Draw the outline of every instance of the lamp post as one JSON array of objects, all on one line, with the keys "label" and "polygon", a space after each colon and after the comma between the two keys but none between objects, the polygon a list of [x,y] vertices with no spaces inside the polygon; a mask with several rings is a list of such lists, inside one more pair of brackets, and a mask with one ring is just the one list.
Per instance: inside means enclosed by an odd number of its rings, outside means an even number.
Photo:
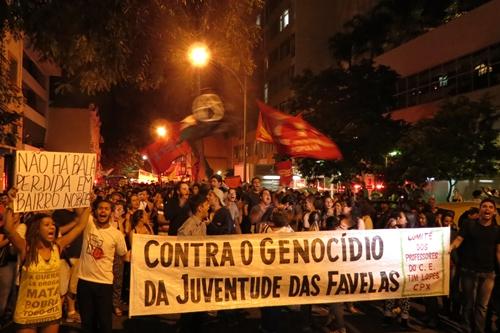
[{"label": "lamp post", "polygon": [[197,81],[198,89],[198,93],[202,92],[201,91],[201,80],[200,69],[208,64],[210,58],[210,54],[206,46],[200,43],[192,45],[188,53],[189,60],[193,66],[197,68],[197,72],[198,76],[197,75],[198,83]]},{"label": "lamp post", "polygon": [[156,129],[156,135],[157,133],[158,137],[163,138],[166,136],[167,132],[167,130],[165,126],[158,126]]},{"label": "lamp post", "polygon": [[[232,75],[235,80],[239,85],[243,96],[243,181],[246,182],[247,180],[247,152],[246,148],[247,136],[247,76],[245,73],[242,80],[234,70],[227,66],[223,64],[218,62],[212,61],[212,63],[224,69]],[[210,61],[211,57],[207,47],[202,44],[197,43],[191,47],[188,54],[189,60],[193,66],[197,67],[198,69],[207,65]],[[201,91],[200,82],[200,77],[198,71],[198,91]]]}]

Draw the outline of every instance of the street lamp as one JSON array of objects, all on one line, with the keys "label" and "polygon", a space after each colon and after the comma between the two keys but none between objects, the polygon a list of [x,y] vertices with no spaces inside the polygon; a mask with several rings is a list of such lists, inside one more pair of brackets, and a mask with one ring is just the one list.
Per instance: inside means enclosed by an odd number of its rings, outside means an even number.
[{"label": "street lamp", "polygon": [[210,54],[206,46],[202,44],[194,44],[190,49],[188,54],[191,64],[196,67],[203,67],[207,65],[209,61],[210,57]]},{"label": "street lamp", "polygon": [[166,130],[165,126],[160,126],[156,128],[156,133],[159,137],[163,138],[165,137],[167,133],[167,128]]},{"label": "street lamp", "polygon": [[[234,70],[227,66],[219,62],[211,61],[216,65],[228,71],[233,77],[239,85],[243,95],[243,181],[246,182],[247,180],[247,154],[246,150],[247,132],[247,76],[245,73],[242,81],[238,75]],[[206,66],[210,60],[210,53],[205,45],[197,43],[193,45],[190,49],[188,54],[191,64],[195,67],[200,68]],[[200,91],[200,80],[198,76],[198,81],[199,89]]]}]

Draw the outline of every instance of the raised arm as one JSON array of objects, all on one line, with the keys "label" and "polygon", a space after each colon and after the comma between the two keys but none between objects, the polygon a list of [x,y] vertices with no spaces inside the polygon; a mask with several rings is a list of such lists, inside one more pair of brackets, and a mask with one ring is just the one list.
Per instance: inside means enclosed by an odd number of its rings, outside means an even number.
[{"label": "raised arm", "polygon": [[26,253],[26,243],[25,239],[20,236],[16,229],[14,221],[14,214],[12,209],[10,206],[5,209],[3,219],[5,224],[4,227],[5,234],[17,251],[21,256],[21,258],[24,258]]},{"label": "raised arm", "polygon": [[75,209],[78,215],[76,225],[68,232],[61,237],[56,240],[57,244],[58,244],[60,249],[62,250],[66,247],[78,237],[83,231],[87,225],[90,215],[91,207],[87,207],[85,208],[81,208]]}]

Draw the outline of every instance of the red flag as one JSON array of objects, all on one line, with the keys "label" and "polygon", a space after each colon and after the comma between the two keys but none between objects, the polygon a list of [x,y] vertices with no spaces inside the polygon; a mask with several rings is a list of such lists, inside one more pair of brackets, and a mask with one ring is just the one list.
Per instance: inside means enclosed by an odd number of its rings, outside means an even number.
[{"label": "red flag", "polygon": [[226,185],[230,188],[237,188],[242,185],[241,177],[239,176],[227,176],[224,181]]},{"label": "red flag", "polygon": [[191,149],[188,143],[185,141],[177,145],[176,140],[169,140],[167,141],[158,141],[150,145],[143,150],[143,153],[148,156],[149,161],[156,172],[161,173],[166,171],[171,165],[174,160],[181,156],[186,155],[191,153]]},{"label": "red flag", "polygon": [[289,186],[293,178],[292,163],[290,160],[286,160],[288,161],[283,161],[275,163],[275,168],[277,173],[280,177],[280,185],[285,186]]},{"label": "red flag", "polygon": [[259,113],[258,122],[256,132],[256,141],[271,143],[273,143],[273,139],[272,137],[266,129],[263,124],[262,115],[262,113]]},{"label": "red flag", "polygon": [[[259,101],[257,101],[260,110],[261,120],[259,124],[264,131],[268,133],[277,147],[278,153],[292,157],[306,157],[320,159],[333,159],[337,160],[342,159],[342,155],[337,145],[331,140],[313,127],[300,117],[295,117],[281,112],[270,107]],[[264,141],[262,137],[257,134],[257,140]]]}]

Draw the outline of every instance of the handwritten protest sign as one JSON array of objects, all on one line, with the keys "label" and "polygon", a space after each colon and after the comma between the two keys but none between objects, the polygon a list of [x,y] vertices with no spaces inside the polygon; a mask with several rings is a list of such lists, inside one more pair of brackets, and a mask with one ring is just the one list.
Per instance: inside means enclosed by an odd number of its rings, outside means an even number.
[{"label": "handwritten protest sign", "polygon": [[89,194],[92,190],[96,169],[96,154],[80,153],[48,152],[16,151],[16,186],[18,191],[14,205],[15,212],[21,212],[47,210],[66,208],[85,207],[90,206],[90,199]]},{"label": "handwritten protest sign", "polygon": [[449,286],[449,228],[423,228],[417,229],[366,230],[263,234],[196,237],[181,237],[155,236],[134,234],[132,253],[132,269],[130,297],[130,314],[134,316],[253,307],[383,299],[420,296],[447,295]]}]

